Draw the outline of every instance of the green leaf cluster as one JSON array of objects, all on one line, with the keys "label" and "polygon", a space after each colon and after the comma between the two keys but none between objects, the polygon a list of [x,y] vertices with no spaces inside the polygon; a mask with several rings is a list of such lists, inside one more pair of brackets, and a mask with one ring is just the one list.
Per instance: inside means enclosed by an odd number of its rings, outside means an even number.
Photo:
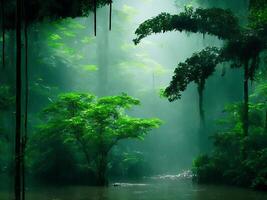
[{"label": "green leaf cluster", "polygon": [[226,106],[224,112],[226,113],[225,117],[218,121],[220,128],[218,132],[212,137],[213,143],[213,150],[210,155],[202,155],[196,158],[193,164],[193,171],[195,175],[195,181],[202,183],[220,183],[231,184],[249,187],[256,189],[262,189],[266,190],[267,186],[267,178],[266,174],[267,168],[266,158],[267,146],[267,126],[266,115],[267,117],[266,97],[262,96],[262,92],[266,92],[266,82],[260,84],[256,87],[255,91],[251,97],[251,102],[249,105],[249,121],[250,125],[249,130],[250,134],[246,137],[243,136],[242,124],[243,114],[244,116],[242,103],[230,104]]},{"label": "green leaf cluster", "polygon": [[133,40],[136,45],[144,38],[154,33],[163,33],[169,31],[177,31],[181,32],[183,31],[195,33],[209,34],[218,36],[218,38],[223,39],[228,39],[239,34],[239,27],[237,18],[233,14],[230,10],[215,8],[205,9],[199,8],[195,10],[191,7],[186,7],[184,12],[182,12],[176,15],[172,15],[168,13],[163,13],[151,19],[147,20],[140,25],[136,31],[137,38]]},{"label": "green leaf cluster", "polygon": [[181,98],[181,92],[185,91],[187,87],[191,82],[195,82],[198,86],[198,87],[202,92],[204,89],[206,80],[213,74],[218,63],[221,62],[220,53],[220,49],[213,47],[207,47],[207,48],[198,53],[193,54],[193,56],[189,58],[184,62],[179,63],[177,68],[175,69],[173,78],[169,86],[165,90],[163,95],[171,101]]},{"label": "green leaf cluster", "polygon": [[45,123],[39,127],[39,134],[47,138],[60,137],[66,143],[76,144],[85,154],[88,159],[88,165],[96,159],[98,158],[101,152],[107,154],[113,146],[123,139],[133,138],[141,140],[154,128],[158,128],[162,122],[158,119],[146,119],[131,117],[126,114],[126,110],[131,109],[132,107],[140,104],[139,100],[124,94],[117,96],[110,96],[98,98],[92,94],[84,93],[68,93],[59,95],[58,99],[46,108],[43,111],[41,116]]}]

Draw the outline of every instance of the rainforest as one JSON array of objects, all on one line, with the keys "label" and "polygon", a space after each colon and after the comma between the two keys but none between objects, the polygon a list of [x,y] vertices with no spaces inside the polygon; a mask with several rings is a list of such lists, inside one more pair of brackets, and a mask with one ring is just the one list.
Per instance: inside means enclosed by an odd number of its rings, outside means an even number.
[{"label": "rainforest", "polygon": [[267,0],[83,0],[0,0],[0,200],[222,200],[267,200]]}]

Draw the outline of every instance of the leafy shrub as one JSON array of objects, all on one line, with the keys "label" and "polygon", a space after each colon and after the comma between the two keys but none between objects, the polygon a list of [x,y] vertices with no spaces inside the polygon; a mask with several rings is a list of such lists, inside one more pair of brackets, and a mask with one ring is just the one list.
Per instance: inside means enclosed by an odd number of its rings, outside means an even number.
[{"label": "leafy shrub", "polygon": [[250,108],[250,124],[249,135],[245,138],[242,132],[242,110],[238,104],[227,106],[226,110],[228,113],[227,118],[219,121],[223,122],[224,128],[212,137],[214,148],[210,155],[202,155],[196,158],[193,164],[193,171],[196,181],[200,183],[219,183],[250,187],[256,189],[267,190],[267,132],[264,127],[266,122],[265,119],[265,106],[259,105],[259,103],[251,103]]}]

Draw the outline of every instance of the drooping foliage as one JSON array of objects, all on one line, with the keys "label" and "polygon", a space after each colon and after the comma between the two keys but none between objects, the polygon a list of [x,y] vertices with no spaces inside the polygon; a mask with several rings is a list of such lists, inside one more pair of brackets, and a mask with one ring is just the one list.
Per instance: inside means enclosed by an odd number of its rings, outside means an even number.
[{"label": "drooping foliage", "polygon": [[[191,7],[185,7],[185,11],[177,15],[173,15],[165,13],[159,15],[142,23],[136,31],[137,38],[133,40],[136,45],[144,38],[154,33],[163,33],[167,31],[184,31],[194,33],[199,33],[212,35],[224,40],[229,40],[232,38],[237,38],[241,34],[238,20],[231,11],[219,8],[211,8],[205,9],[199,8],[195,10]],[[213,74],[218,63],[221,62],[221,52],[215,48],[208,48],[197,54],[194,54],[191,58],[187,59],[184,63],[180,63],[178,67],[175,70],[174,75],[169,87],[168,86],[164,92],[164,94],[171,102],[181,98],[181,92],[185,91],[189,83],[194,82],[198,85],[199,103],[200,129],[199,127],[200,150],[202,147],[202,137],[204,130],[202,130],[205,126],[205,119],[203,107],[203,92],[206,80]]]},{"label": "drooping foliage", "polygon": [[205,87],[206,81],[215,71],[217,65],[221,62],[220,51],[217,47],[208,47],[198,53],[193,54],[193,56],[185,60],[185,62],[179,63],[177,68],[175,69],[173,78],[169,86],[165,89],[164,94],[171,102],[181,98],[181,92],[185,91],[188,85],[193,82],[197,84],[198,94],[199,100],[198,98],[199,106],[198,104],[199,112],[200,123],[199,132],[200,132],[199,137],[199,147],[201,151],[204,151],[204,137],[203,133],[205,125],[205,115],[203,107],[203,94]]},{"label": "drooping foliage", "polygon": [[133,40],[136,45],[144,38],[154,33],[163,33],[169,31],[184,31],[188,32],[214,35],[221,39],[229,39],[238,35],[239,35],[239,27],[237,18],[233,14],[230,10],[226,10],[218,8],[214,8],[206,9],[198,8],[195,10],[190,7],[186,7],[184,12],[182,12],[176,15],[172,15],[167,13],[162,13],[159,15],[142,23],[138,28],[135,33],[137,36],[137,38]]},{"label": "drooping foliage", "polygon": [[[244,118],[243,122],[244,128],[244,135],[248,136],[248,112],[249,108],[248,103],[248,81],[253,79],[255,73],[259,66],[259,59],[260,53],[266,50],[266,28],[266,24],[262,23],[260,28],[251,28],[248,26],[240,26],[238,20],[231,11],[217,8],[205,9],[196,9],[195,11],[191,8],[186,8],[185,11],[177,15],[171,15],[165,13],[142,23],[136,31],[137,38],[133,40],[136,45],[144,38],[154,33],[161,33],[167,31],[186,31],[196,33],[210,34],[226,41],[221,54],[222,57],[225,61],[232,62],[232,66],[237,67],[244,67]],[[253,4],[255,9],[256,5],[257,4]],[[263,18],[258,15],[259,19]]]},{"label": "drooping foliage", "polygon": [[95,166],[98,184],[101,185],[107,185],[107,180],[106,175],[108,160],[108,154],[114,145],[116,145],[120,140],[130,138],[143,139],[148,132],[154,128],[158,128],[161,122],[157,119],[145,119],[130,117],[125,113],[125,109],[129,109],[136,105],[140,105],[140,101],[125,94],[118,96],[112,96],[97,98],[91,94],[68,93],[59,96],[58,100],[53,103],[45,109],[44,108],[43,115],[45,124],[40,127],[38,135],[39,134],[49,137],[59,137],[66,143],[73,143],[78,145],[81,151],[84,154],[88,167]]},{"label": "drooping foliage", "polygon": [[226,62],[227,61],[228,61],[232,63],[232,67],[242,67],[245,65],[250,63],[250,65],[248,65],[248,75],[250,80],[254,80],[256,70],[259,68],[260,54],[266,49],[266,45],[262,37],[261,37],[257,34],[251,33],[251,31],[246,33],[245,33],[238,38],[239,39],[234,39],[227,41],[223,49],[222,50],[222,56]]},{"label": "drooping foliage", "polygon": [[[194,11],[192,8],[186,8],[185,11],[177,15],[173,15],[165,13],[159,15],[142,23],[136,31],[137,38],[133,40],[137,44],[144,38],[154,33],[160,33],[168,31],[182,31],[215,35],[215,36],[226,41],[222,55],[226,61],[232,61],[236,67],[241,67],[246,62],[252,60],[253,64],[250,69],[251,75],[251,79],[257,67],[257,59],[262,51],[266,49],[266,36],[264,30],[266,28],[266,24],[262,22],[261,27],[255,28],[240,27],[237,19],[231,11],[223,9],[217,8],[205,9],[199,8]],[[260,2],[256,1],[251,3],[252,12],[257,9],[264,10],[264,5]],[[261,20],[265,17],[262,15],[256,17]],[[253,21],[251,18],[251,22],[253,25]]]},{"label": "drooping foliage", "polygon": [[184,62],[178,64],[178,67],[174,70],[174,75],[170,84],[165,90],[164,95],[168,97],[169,101],[173,101],[181,98],[181,92],[185,91],[188,85],[192,82],[197,83],[199,91],[203,91],[205,87],[205,83],[208,78],[213,74],[217,65],[220,61],[220,52],[218,48],[212,47],[208,47],[200,52],[193,54],[193,56],[189,58]]},{"label": "drooping foliage", "polygon": [[[50,0],[46,1],[38,0],[32,0],[28,1],[25,1],[25,6],[27,10],[27,19],[28,23],[39,22],[45,19],[55,19],[71,17],[73,18],[76,17],[88,16],[89,12],[94,11],[95,4],[96,2],[96,8],[106,5],[110,4],[110,0]],[[15,20],[15,0],[10,0],[5,2],[5,13],[6,15],[5,26],[7,29],[14,28]]]}]

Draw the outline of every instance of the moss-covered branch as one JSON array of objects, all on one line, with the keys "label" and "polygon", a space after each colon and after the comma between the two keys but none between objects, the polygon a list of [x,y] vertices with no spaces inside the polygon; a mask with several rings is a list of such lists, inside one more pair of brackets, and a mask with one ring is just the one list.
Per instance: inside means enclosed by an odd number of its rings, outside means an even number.
[{"label": "moss-covered branch", "polygon": [[184,12],[176,15],[172,15],[167,13],[162,13],[159,15],[142,23],[138,28],[135,33],[137,37],[133,40],[136,45],[144,38],[154,33],[163,33],[169,31],[184,31],[188,32],[214,35],[221,39],[227,39],[235,37],[239,35],[239,27],[237,18],[233,14],[230,10],[226,10],[218,8],[203,9],[201,8],[194,10],[191,8],[186,8]]}]

